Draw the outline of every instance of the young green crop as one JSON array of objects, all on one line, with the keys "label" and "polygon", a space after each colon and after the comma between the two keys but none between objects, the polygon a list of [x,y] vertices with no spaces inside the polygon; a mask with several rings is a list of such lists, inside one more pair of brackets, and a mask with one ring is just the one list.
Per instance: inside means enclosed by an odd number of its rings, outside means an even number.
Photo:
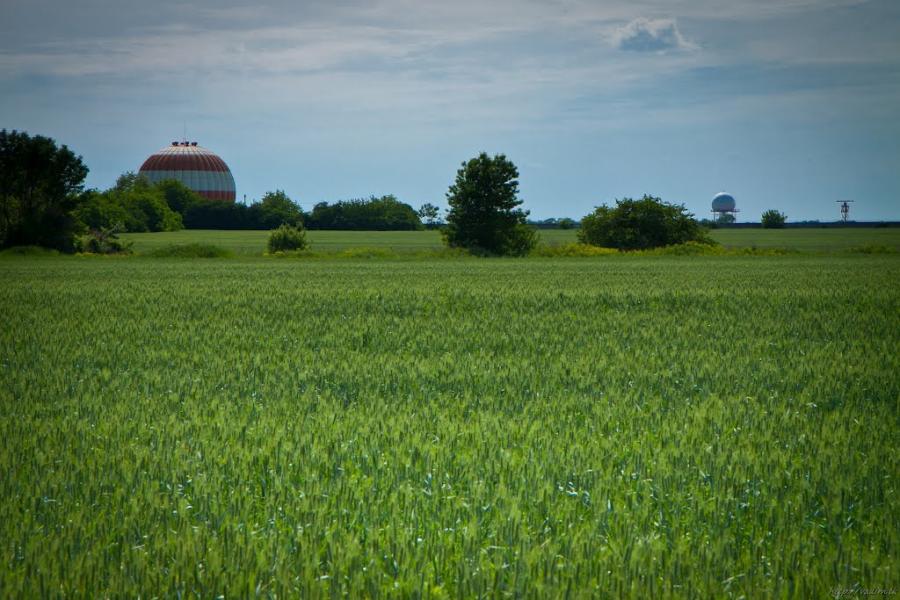
[{"label": "young green crop", "polygon": [[0,260],[0,584],[0,596],[159,596],[542,597],[826,597],[834,588],[895,588],[898,584],[898,406],[900,383],[900,257],[863,255],[823,257],[615,257],[522,260],[326,261],[21,258]]}]

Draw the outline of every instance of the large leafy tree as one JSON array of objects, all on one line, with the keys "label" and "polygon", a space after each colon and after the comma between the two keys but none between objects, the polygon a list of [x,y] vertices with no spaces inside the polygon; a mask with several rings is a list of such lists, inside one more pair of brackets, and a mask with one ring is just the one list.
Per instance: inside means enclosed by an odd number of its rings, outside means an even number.
[{"label": "large leafy tree", "polygon": [[283,224],[294,226],[302,225],[303,215],[301,208],[287,196],[285,192],[281,190],[267,192],[259,203],[252,205],[259,227],[273,229]]},{"label": "large leafy tree", "polygon": [[124,208],[128,217],[123,225],[125,230],[131,232],[146,232],[173,231],[182,229],[183,223],[181,215],[170,208],[167,202],[164,190],[150,182],[144,175],[127,172],[118,178],[115,187],[105,192],[114,202]]},{"label": "large leafy tree", "polygon": [[89,190],[84,195],[84,200],[74,213],[78,220],[90,230],[99,231],[107,229],[116,230],[126,230],[132,218],[130,212],[120,203],[119,199],[109,192],[99,192],[95,190]]},{"label": "large leafy tree", "polygon": [[452,247],[466,248],[477,253],[500,255],[524,255],[536,245],[537,236],[534,230],[525,223],[529,212],[518,208],[523,203],[518,197],[518,171],[515,165],[502,154],[491,157],[484,153],[464,163],[458,171],[454,184],[449,187],[447,197],[450,208],[444,233],[447,244]]},{"label": "large leafy tree", "polygon": [[24,132],[3,129],[0,133],[0,246],[39,245],[65,250],[72,250],[78,222],[71,213],[80,203],[83,183],[88,171],[82,160],[64,145],[58,147],[53,139],[39,135],[31,136]]},{"label": "large leafy tree", "polygon": [[85,199],[74,215],[87,227],[95,232],[107,229],[116,231],[141,232],[173,231],[182,229],[183,223],[181,214],[172,208],[169,202],[189,204],[199,200],[195,193],[176,181],[167,181],[157,184],[151,184],[145,176],[128,171],[118,178],[114,187],[103,192],[89,191],[84,195]]},{"label": "large leafy tree", "polygon": [[616,202],[616,207],[601,206],[582,219],[578,237],[582,243],[625,250],[634,250],[660,247],[694,241],[707,243],[711,242],[705,230],[682,205],[669,204],[656,197],[645,195],[640,199],[625,198]]},{"label": "large leafy tree", "polygon": [[180,181],[173,179],[168,179],[156,183],[155,185],[163,194],[166,202],[171,210],[180,214],[184,215],[190,207],[203,202],[203,198]]}]

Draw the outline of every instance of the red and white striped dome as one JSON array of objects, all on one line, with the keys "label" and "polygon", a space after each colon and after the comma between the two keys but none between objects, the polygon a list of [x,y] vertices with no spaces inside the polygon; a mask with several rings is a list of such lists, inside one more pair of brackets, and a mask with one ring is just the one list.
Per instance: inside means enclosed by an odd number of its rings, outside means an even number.
[{"label": "red and white striped dome", "polygon": [[149,157],[140,168],[139,174],[144,175],[153,183],[169,179],[178,180],[192,190],[209,199],[235,201],[235,185],[233,177],[227,165],[219,156],[205,148],[198,146],[196,142],[174,142],[169,146],[164,148]]}]

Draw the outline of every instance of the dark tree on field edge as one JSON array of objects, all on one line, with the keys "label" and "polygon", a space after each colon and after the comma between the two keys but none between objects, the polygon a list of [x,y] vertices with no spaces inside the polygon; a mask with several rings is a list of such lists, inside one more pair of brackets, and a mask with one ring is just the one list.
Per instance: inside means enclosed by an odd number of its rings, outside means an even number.
[{"label": "dark tree on field edge", "polygon": [[676,205],[663,202],[660,198],[644,195],[640,200],[625,198],[616,201],[616,207],[601,206],[582,219],[578,237],[582,243],[624,250],[636,250],[667,246],[689,242],[714,243],[708,237],[705,228],[698,223],[683,205]]},{"label": "dark tree on field edge", "polygon": [[763,228],[783,228],[785,224],[787,216],[785,214],[773,209],[764,212],[761,217],[761,223]]},{"label": "dark tree on field edge", "polygon": [[408,204],[401,202],[392,194],[379,197],[372,196],[367,199],[342,200],[330,205],[326,202],[315,204],[312,211],[307,215],[306,224],[309,229],[340,230],[376,230],[380,231],[401,230],[422,230],[422,223],[416,211]]},{"label": "dark tree on field edge", "polygon": [[438,206],[430,203],[424,203],[417,212],[417,214],[422,221],[428,228],[432,228],[436,226],[438,222],[440,214],[440,210]]},{"label": "dark tree on field edge", "polygon": [[82,159],[63,145],[59,148],[53,139],[38,135],[30,137],[27,133],[3,129],[0,133],[0,247],[23,245],[38,245],[66,251],[72,250],[78,223],[71,212],[78,206],[88,168],[82,163]]},{"label": "dark tree on field edge", "polygon": [[479,254],[508,255],[525,255],[537,244],[537,235],[534,229],[525,223],[529,212],[518,208],[523,203],[518,198],[518,171],[514,164],[501,154],[490,157],[484,152],[475,158],[463,163],[447,193],[447,197],[450,208],[444,233],[446,243],[452,247],[465,248]]}]

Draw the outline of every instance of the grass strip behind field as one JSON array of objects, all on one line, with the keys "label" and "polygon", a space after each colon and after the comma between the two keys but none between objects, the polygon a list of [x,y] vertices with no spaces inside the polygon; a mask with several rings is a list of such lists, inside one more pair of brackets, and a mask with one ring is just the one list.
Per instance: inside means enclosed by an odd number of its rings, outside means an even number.
[{"label": "grass strip behind field", "polygon": [[[845,229],[726,230],[713,230],[710,236],[727,248],[781,248],[812,252],[831,252],[872,245],[900,249],[900,228],[870,229],[865,228]],[[386,248],[398,253],[438,250],[443,247],[439,231],[362,232],[358,231],[307,231],[312,251],[326,253],[343,251],[352,248]],[[230,231],[185,230],[176,232],[123,234],[122,239],[134,242],[134,251],[141,255],[161,247],[194,243],[218,245],[239,255],[258,256],[266,251],[267,231]],[[543,246],[558,246],[576,242],[576,232],[572,230],[541,230],[540,236]]]}]

